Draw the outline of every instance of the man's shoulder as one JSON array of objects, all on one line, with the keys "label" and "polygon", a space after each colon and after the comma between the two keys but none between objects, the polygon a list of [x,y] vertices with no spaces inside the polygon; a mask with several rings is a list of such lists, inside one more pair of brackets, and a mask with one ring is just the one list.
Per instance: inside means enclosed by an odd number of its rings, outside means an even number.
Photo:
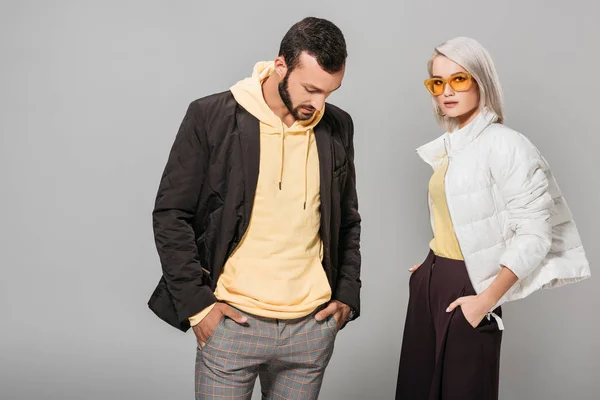
[{"label": "man's shoulder", "polygon": [[201,112],[210,112],[218,109],[222,109],[227,107],[231,107],[235,108],[236,102],[231,91],[227,90],[227,91],[220,92],[208,95],[197,99],[191,102],[190,106],[196,108]]},{"label": "man's shoulder", "polygon": [[338,123],[344,124],[352,124],[352,119],[349,113],[339,107],[334,105],[330,103],[326,103],[324,117],[330,120],[332,120]]},{"label": "man's shoulder", "polygon": [[353,121],[349,113],[338,107],[330,103],[326,103],[325,112],[321,121],[330,127],[336,134],[341,136],[346,145],[352,140],[354,129]]}]

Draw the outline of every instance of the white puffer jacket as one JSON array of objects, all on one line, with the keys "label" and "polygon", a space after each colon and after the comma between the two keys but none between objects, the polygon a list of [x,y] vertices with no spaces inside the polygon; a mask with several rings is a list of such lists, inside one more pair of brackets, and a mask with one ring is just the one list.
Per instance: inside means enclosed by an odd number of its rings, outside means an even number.
[{"label": "white puffer jacket", "polygon": [[496,305],[523,298],[540,289],[553,288],[585,279],[590,277],[590,269],[575,222],[548,164],[533,144],[521,134],[497,122],[497,115],[484,108],[469,125],[451,135],[447,133],[435,140],[417,149],[418,155],[435,169],[447,153],[449,164],[445,180],[447,201],[453,226],[475,291],[479,293],[490,285],[504,265],[513,271],[519,280]]}]

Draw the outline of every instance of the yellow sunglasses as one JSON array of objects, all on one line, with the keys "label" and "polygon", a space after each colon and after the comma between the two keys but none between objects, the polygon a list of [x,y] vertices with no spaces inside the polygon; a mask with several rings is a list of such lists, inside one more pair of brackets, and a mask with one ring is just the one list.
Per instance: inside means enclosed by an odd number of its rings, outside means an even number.
[{"label": "yellow sunglasses", "polygon": [[425,86],[432,95],[438,96],[444,93],[446,85],[447,83],[454,91],[461,92],[467,91],[471,88],[473,80],[471,74],[464,72],[454,74],[446,79],[438,77],[429,78],[424,81]]}]

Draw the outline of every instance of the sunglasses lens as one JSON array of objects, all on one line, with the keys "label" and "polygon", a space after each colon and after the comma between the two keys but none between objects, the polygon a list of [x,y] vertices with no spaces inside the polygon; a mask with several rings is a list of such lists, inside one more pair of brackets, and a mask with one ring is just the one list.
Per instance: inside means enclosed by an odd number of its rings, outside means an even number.
[{"label": "sunglasses lens", "polygon": [[471,87],[472,81],[470,75],[464,74],[460,74],[452,77],[449,82],[450,86],[456,91],[467,91]]},{"label": "sunglasses lens", "polygon": [[436,96],[437,96],[441,95],[444,91],[444,84],[443,80],[435,78],[431,78],[426,81],[425,84],[430,93]]}]

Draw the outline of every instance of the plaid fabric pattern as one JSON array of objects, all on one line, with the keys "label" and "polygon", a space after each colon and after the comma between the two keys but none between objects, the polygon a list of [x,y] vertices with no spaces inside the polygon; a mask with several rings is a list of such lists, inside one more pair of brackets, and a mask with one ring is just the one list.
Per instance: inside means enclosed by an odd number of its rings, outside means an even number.
[{"label": "plaid fabric pattern", "polygon": [[314,318],[315,312],[304,318],[292,320],[277,320],[258,317],[242,312],[249,319],[245,325],[240,325],[226,317],[217,326],[205,345],[197,350],[196,367],[196,400],[228,399],[243,400],[251,399],[256,379],[260,378],[263,400],[313,400],[318,398],[325,370],[332,355],[337,328],[335,320],[332,316],[318,323]]}]

